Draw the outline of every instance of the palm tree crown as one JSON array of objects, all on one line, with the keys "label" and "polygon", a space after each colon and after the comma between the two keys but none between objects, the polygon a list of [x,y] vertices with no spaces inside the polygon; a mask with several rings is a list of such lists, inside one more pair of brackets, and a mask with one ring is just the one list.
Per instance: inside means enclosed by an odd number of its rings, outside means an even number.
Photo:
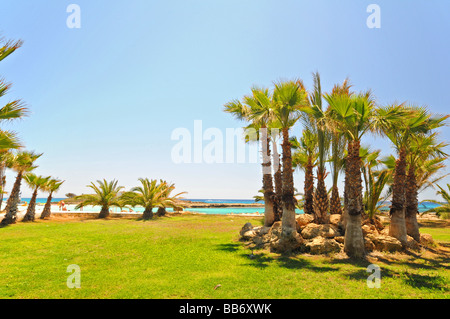
[{"label": "palm tree crown", "polygon": [[139,180],[142,185],[132,188],[130,192],[125,192],[121,197],[124,203],[133,207],[138,206],[144,207],[143,219],[150,219],[153,217],[153,213],[152,209],[155,207],[161,207],[165,208],[168,207],[177,208],[182,206],[177,201],[184,192],[174,195],[170,195],[175,188],[175,184],[170,184],[164,181],[150,180],[147,178],[140,178]]},{"label": "palm tree crown", "polygon": [[93,183],[87,186],[93,190],[94,190],[95,194],[85,194],[75,197],[77,199],[82,201],[74,209],[79,209],[83,207],[92,205],[93,206],[97,205],[102,207],[99,218],[104,218],[109,216],[109,207],[123,207],[123,203],[120,198],[119,193],[124,187],[122,186],[118,186],[118,180],[113,180],[109,182],[104,179],[102,180],[97,180],[97,185]]}]

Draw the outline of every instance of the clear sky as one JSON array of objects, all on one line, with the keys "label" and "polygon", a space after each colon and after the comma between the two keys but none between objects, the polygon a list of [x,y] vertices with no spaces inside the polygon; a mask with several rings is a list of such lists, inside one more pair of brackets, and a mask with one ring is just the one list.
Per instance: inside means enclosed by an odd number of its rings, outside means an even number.
[{"label": "clear sky", "polygon": [[[273,81],[300,77],[310,89],[312,72],[320,71],[324,91],[349,76],[356,90],[372,89],[380,104],[405,101],[428,106],[433,112],[449,114],[448,100],[450,61],[450,1],[380,1],[346,1],[202,0],[159,1],[141,0],[114,1],[48,0],[44,1],[2,0],[0,15],[0,31],[4,37],[24,40],[23,47],[0,64],[0,76],[14,85],[10,95],[0,101],[3,105],[8,99],[21,98],[29,105],[32,114],[23,121],[2,127],[17,131],[26,147],[44,153],[35,172],[67,180],[59,194],[88,192],[86,185],[98,179],[119,179],[120,184],[127,187],[135,186],[138,177],[162,178],[175,182],[180,191],[189,191],[188,198],[251,198],[261,186],[260,164],[174,164],[171,157],[171,151],[176,142],[171,140],[172,130],[182,127],[193,130],[194,120],[202,120],[204,129],[214,127],[221,129],[240,127],[240,123],[222,111],[224,103],[248,93],[252,85],[270,87]],[[71,29],[66,26],[67,6],[73,2],[81,7],[81,29]],[[381,9],[381,29],[367,28],[367,5],[377,3]],[[365,143],[387,155],[393,151],[388,142],[379,138],[366,138]],[[297,171],[294,178],[297,189],[303,190],[303,174]],[[450,128],[443,128],[441,138],[450,142]],[[12,186],[14,174],[8,173],[8,188]],[[28,197],[31,192],[24,186],[22,197]],[[299,135],[301,128],[294,128],[293,134]],[[422,196],[434,195],[433,190]]]}]

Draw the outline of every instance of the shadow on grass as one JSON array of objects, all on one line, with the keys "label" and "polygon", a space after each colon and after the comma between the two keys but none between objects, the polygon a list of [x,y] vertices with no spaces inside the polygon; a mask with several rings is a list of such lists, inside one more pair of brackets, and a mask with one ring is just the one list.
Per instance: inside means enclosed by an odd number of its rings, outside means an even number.
[{"label": "shadow on grass", "polygon": [[229,243],[225,244],[221,244],[217,245],[217,250],[229,252],[234,252],[238,251],[241,246],[240,244],[236,244]]},{"label": "shadow on grass", "polygon": [[428,247],[425,249],[435,254],[432,258],[428,258],[420,254],[410,250],[403,251],[403,255],[404,254],[413,258],[414,259],[395,259],[389,258],[389,255],[383,256],[377,256],[378,260],[388,265],[394,265],[392,266],[400,265],[404,265],[409,267],[413,269],[441,270],[449,270],[450,267],[446,265],[450,260],[449,256],[435,249]]},{"label": "shadow on grass", "polygon": [[[383,279],[390,278],[403,281],[407,285],[411,286],[412,288],[423,289],[435,290],[445,292],[449,292],[448,284],[445,278],[439,275],[425,275],[394,270],[381,267],[381,280],[383,283]],[[358,270],[344,275],[346,278],[351,279],[358,281],[365,281],[370,274],[365,270]]]},{"label": "shadow on grass", "polygon": [[[449,262],[448,255],[439,254],[439,251],[428,248],[426,248],[437,255],[432,258],[428,258],[415,252],[408,250],[403,251],[402,254],[412,257],[412,259],[406,259],[402,258],[398,259],[394,256],[384,255],[386,256],[376,255],[378,261],[389,267],[389,268],[380,264],[381,268],[381,278],[391,278],[402,281],[413,288],[422,289],[426,289],[449,292],[448,282],[445,277],[433,274],[419,274],[402,270],[405,268],[397,268],[400,266],[406,266],[410,269],[415,270],[419,269],[440,271],[444,271],[450,268],[444,264]],[[332,264],[347,264],[362,267],[351,272],[347,272],[342,275],[346,278],[356,280],[366,280],[370,274],[366,269],[367,266],[373,263],[368,260],[356,260],[349,258],[344,259],[333,259],[329,261]],[[392,268],[397,267],[396,270]],[[423,261],[423,263],[417,261]]]},{"label": "shadow on grass", "polygon": [[282,267],[289,269],[306,269],[311,270],[315,272],[322,272],[339,271],[340,269],[339,267],[319,266],[313,265],[315,264],[311,262],[305,258],[296,256],[298,257],[282,257],[278,259],[279,265]]},{"label": "shadow on grass", "polygon": [[405,273],[403,278],[404,282],[414,288],[420,288],[418,289],[424,288],[434,290],[439,290],[447,292],[450,291],[446,282],[445,278],[437,275],[436,276],[428,275],[415,274],[409,273]]},{"label": "shadow on grass", "polygon": [[[253,250],[249,249],[248,248],[247,252],[241,252],[237,255],[249,262],[244,265],[248,265],[259,269],[269,267],[270,265],[274,265],[285,268],[290,269],[307,269],[318,272],[338,271],[340,269],[337,267],[329,267],[315,266],[314,263],[304,258],[296,256],[286,256],[274,257],[267,254],[263,252],[257,253],[253,253]],[[244,247],[238,243],[229,243],[225,244],[221,244],[217,245],[217,250],[233,253],[236,253]]]},{"label": "shadow on grass", "polygon": [[370,265],[372,262],[365,258],[356,258],[348,257],[346,258],[334,258],[328,261],[331,264],[339,264],[355,266],[360,267],[366,269],[368,265]]},{"label": "shadow on grass", "polygon": [[257,255],[249,254],[251,255],[245,254],[240,254],[240,257],[247,259],[249,262],[244,265],[249,265],[260,269],[268,267],[272,264],[274,263],[274,258],[269,256],[267,256],[264,254],[255,254]]},{"label": "shadow on grass", "polygon": [[[310,261],[307,257],[302,257],[298,256],[292,257],[287,257],[283,256],[277,257],[270,257],[263,254],[255,255],[249,264],[256,267],[266,267],[272,264],[289,269],[305,269],[320,273],[334,271],[343,271],[342,276],[349,279],[360,281],[366,281],[371,272],[367,272],[367,268],[372,262],[367,259],[341,258],[324,260],[325,265],[318,265],[314,260]],[[413,288],[422,289],[427,289],[446,292],[450,291],[446,278],[437,274],[419,274],[397,269],[388,268],[381,266],[381,272],[382,278],[391,278],[402,281]],[[442,271],[450,268],[442,263],[450,261],[446,258],[441,256],[434,259],[424,257],[408,250],[406,254],[412,256],[415,260],[422,259],[429,264],[415,263],[413,261],[400,259],[400,260],[385,258],[377,255],[379,261],[392,267],[407,266],[411,269],[422,269]],[[350,272],[346,269],[338,266],[339,264],[352,266],[357,268]],[[248,258],[248,255],[241,256]]]},{"label": "shadow on grass", "polygon": [[139,217],[134,220],[138,221],[147,222],[152,222],[156,221],[161,217],[155,216],[151,218],[147,218]]},{"label": "shadow on grass", "polygon": [[15,221],[11,223],[4,222],[2,218],[0,221],[0,229],[3,228],[4,228],[17,224],[18,221]]}]

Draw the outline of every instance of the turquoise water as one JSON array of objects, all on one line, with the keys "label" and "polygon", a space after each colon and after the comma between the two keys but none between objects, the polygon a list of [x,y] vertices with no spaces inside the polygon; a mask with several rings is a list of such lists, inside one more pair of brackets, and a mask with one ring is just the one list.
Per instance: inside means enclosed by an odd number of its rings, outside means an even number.
[{"label": "turquoise water", "polygon": [[[264,214],[264,207],[218,207],[216,208],[190,208],[186,209],[186,211],[199,213],[224,215],[229,214],[257,214],[255,213]],[[247,204],[256,202],[252,199],[245,200],[227,199],[187,199],[193,202],[204,202],[213,204],[214,203],[243,203]],[[420,204],[419,205],[419,212],[423,212],[436,207],[441,206],[438,204],[425,202]],[[86,207],[82,209],[85,212],[99,212],[101,208],[97,207]],[[47,198],[37,198],[37,203],[42,204],[46,202]],[[141,213],[144,209],[139,207],[135,207],[132,211]],[[65,198],[55,198],[51,201],[58,202]],[[111,211],[114,212],[120,212],[121,210],[117,208],[112,208]],[[301,215],[304,211],[296,209],[296,213]],[[68,208],[69,210],[73,210],[75,205],[69,205]],[[22,201],[29,202],[30,198],[22,198]],[[382,209],[385,210],[389,210],[389,206]],[[172,209],[168,208],[167,211],[172,212]],[[129,212],[129,209],[124,209],[125,212]],[[154,208],[154,212],[156,212],[158,208]]]},{"label": "turquoise water", "polygon": [[[216,214],[220,215],[233,214],[256,214],[254,213],[263,214],[264,212],[264,207],[223,207],[225,208],[219,207],[221,208],[188,208],[184,211],[191,212],[207,214]],[[89,206],[83,208],[82,212],[99,212],[101,207],[96,207]],[[142,207],[135,207],[131,213],[134,212],[142,213],[145,209]],[[120,208],[112,208],[110,212],[121,212]],[[301,215],[304,211],[296,209],[296,213]],[[73,210],[74,206],[69,204],[68,209]],[[122,212],[130,212],[128,208],[122,210]],[[173,212],[173,209],[167,208],[167,212]],[[155,214],[158,208],[154,208],[153,211]]]},{"label": "turquoise water", "polygon": [[[241,207],[233,208],[228,207],[226,208],[189,208],[185,210],[187,211],[196,212],[198,213],[215,214],[251,214],[258,213],[263,214],[264,212],[264,207]],[[299,214],[303,214],[303,211],[301,210],[296,209],[296,213]]]},{"label": "turquoise water", "polygon": [[[255,200],[251,199],[185,199],[192,202],[196,202],[215,203],[225,203],[230,204],[235,203],[254,204],[255,202]],[[264,203],[264,201],[262,201],[258,203]]]},{"label": "turquoise water", "polygon": [[[418,207],[419,213],[421,213],[433,208],[439,207],[441,205],[439,204],[427,202],[422,202],[424,203],[420,203]],[[390,203],[388,203],[387,206],[382,208],[381,211],[389,211],[389,207]]]},{"label": "turquoise water", "polygon": [[[186,199],[188,201],[195,202],[199,202],[212,203],[210,204],[216,203],[220,203],[218,204],[225,203],[237,203],[252,204],[256,202],[252,199]],[[37,198],[36,201],[38,203],[46,203],[47,199],[48,198]],[[67,198],[52,198],[52,202],[54,203],[65,199]],[[21,200],[28,203],[30,200],[30,198],[22,198]],[[264,203],[262,200],[260,203]],[[6,200],[7,198],[3,199]]]},{"label": "turquoise water", "polygon": [[[45,204],[47,200],[47,198],[37,198],[36,201],[37,204],[41,203]],[[52,200],[53,204],[54,202],[58,202],[65,199],[66,198],[53,198]],[[29,202],[31,198],[21,198],[21,201],[24,202]],[[6,198],[3,200],[5,201],[8,199]]]}]

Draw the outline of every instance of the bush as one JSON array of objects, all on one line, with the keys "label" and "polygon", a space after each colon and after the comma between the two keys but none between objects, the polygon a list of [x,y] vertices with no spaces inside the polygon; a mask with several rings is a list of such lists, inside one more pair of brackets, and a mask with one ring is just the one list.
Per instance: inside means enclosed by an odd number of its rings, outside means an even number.
[{"label": "bush", "polygon": [[448,212],[442,212],[444,213],[439,213],[438,215],[440,219],[450,219],[450,213]]}]

